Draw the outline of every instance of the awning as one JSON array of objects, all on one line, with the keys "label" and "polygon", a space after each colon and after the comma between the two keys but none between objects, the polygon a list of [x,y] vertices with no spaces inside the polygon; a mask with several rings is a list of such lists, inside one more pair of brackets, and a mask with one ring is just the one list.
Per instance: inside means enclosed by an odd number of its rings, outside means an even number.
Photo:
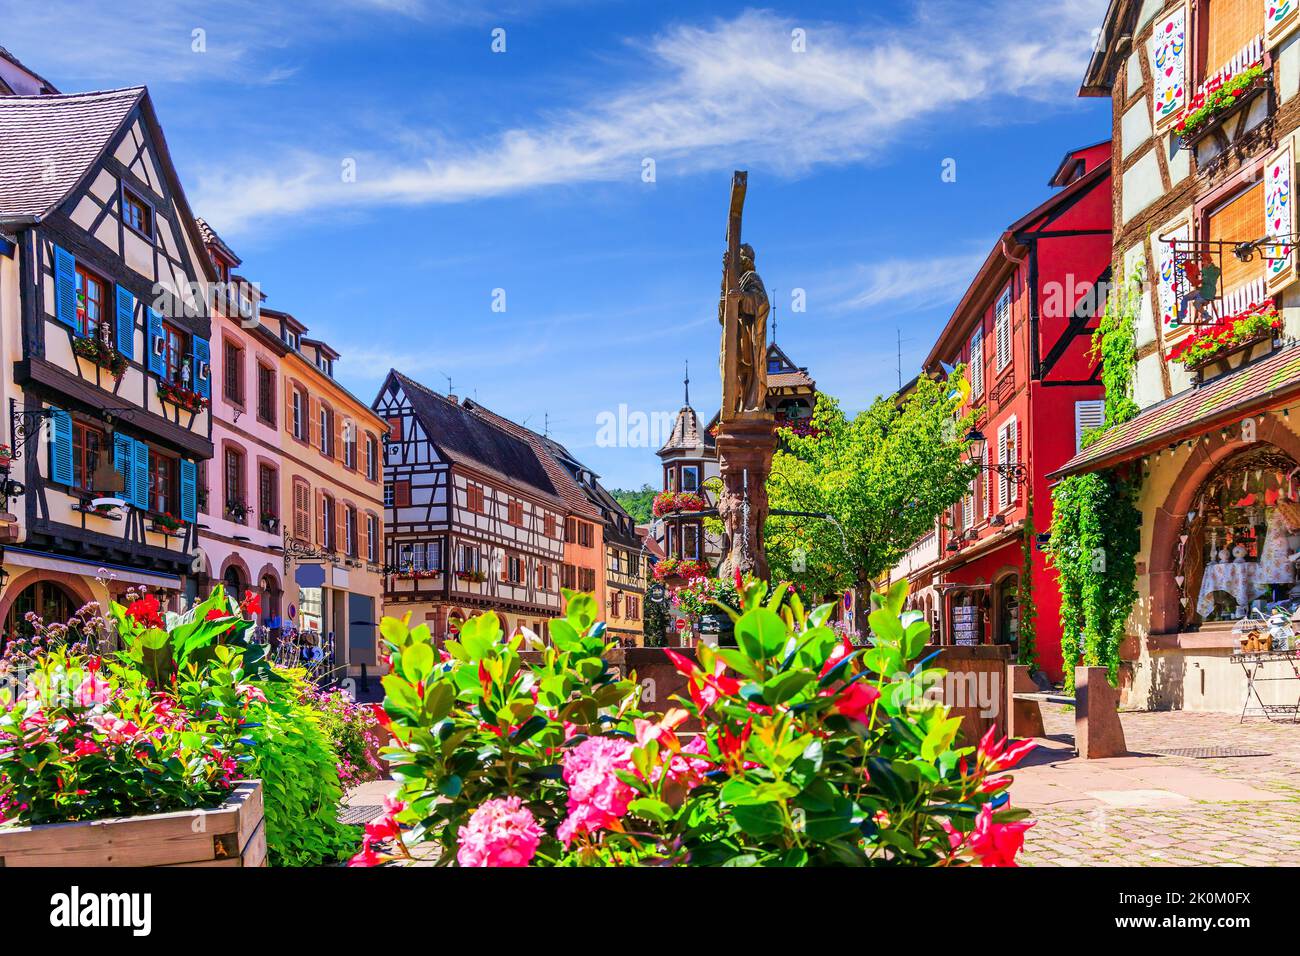
[{"label": "awning", "polygon": [[1190,389],[1146,409],[1129,422],[1110,429],[1091,445],[1049,476],[1053,478],[1105,468],[1133,459],[1240,419],[1243,415],[1279,407],[1300,394],[1300,342],[1282,347],[1265,358],[1205,384]]},{"label": "awning", "polygon": [[[48,553],[9,546],[4,549],[4,563],[13,566],[60,572],[80,576],[108,578],[118,583],[178,590],[181,586],[180,576],[144,570],[132,567],[63,556],[55,556]],[[107,574],[99,574],[102,568]]]}]

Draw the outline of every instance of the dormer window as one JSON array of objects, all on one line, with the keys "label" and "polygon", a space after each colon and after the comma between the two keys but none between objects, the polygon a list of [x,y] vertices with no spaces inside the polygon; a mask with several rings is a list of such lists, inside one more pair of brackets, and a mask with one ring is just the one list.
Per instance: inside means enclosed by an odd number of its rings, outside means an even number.
[{"label": "dormer window", "polygon": [[122,202],[123,220],[126,226],[138,234],[148,239],[153,240],[153,211],[150,205],[128,188],[123,187],[122,194]]},{"label": "dormer window", "polygon": [[283,339],[290,349],[297,351],[299,347],[298,336],[292,329],[285,327],[284,332]]}]

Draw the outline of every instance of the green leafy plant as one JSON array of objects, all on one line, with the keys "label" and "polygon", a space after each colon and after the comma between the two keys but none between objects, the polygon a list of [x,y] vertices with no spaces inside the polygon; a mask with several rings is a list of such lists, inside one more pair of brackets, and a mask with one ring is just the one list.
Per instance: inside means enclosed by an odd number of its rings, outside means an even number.
[{"label": "green leafy plant", "polygon": [[[697,648],[697,661],[666,651],[689,684],[680,706],[655,719],[636,711],[638,684],[617,678],[606,656],[611,649],[590,597],[565,591],[569,617],[551,624],[552,645],[537,650],[537,663],[526,664],[520,653],[524,636],[504,639],[494,614],[473,618],[439,661],[426,628],[386,618],[381,627],[393,657],[385,704],[398,745],[386,751],[400,786],[384,817],[369,826],[356,866],[408,860],[419,842],[437,841],[443,866],[722,865],[732,866],[879,865],[1012,865],[1029,825],[1026,812],[1009,808],[1010,769],[1035,745],[994,740],[992,731],[976,747],[957,745],[961,723],[930,693],[943,672],[917,662],[931,635],[918,612],[903,612],[906,584],[872,598],[873,647],[855,649],[827,626],[831,604],[806,613],[798,597],[756,581],[744,581],[734,618],[737,648]],[[701,731],[687,742],[678,733],[693,717]]]},{"label": "green leafy plant", "polygon": [[1242,96],[1259,82],[1266,75],[1263,65],[1255,65],[1227,79],[1219,77],[1213,86],[1209,86],[1195,95],[1174,127],[1175,133],[1185,138],[1192,136],[1209,125],[1210,121],[1235,106]]}]

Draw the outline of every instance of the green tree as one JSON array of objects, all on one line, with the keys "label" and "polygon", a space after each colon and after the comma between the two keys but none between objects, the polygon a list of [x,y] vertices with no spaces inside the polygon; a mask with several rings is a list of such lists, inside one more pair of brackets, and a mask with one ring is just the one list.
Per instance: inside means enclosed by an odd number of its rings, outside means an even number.
[{"label": "green tree", "polygon": [[653,518],[652,511],[653,500],[657,492],[649,483],[642,485],[640,490],[613,489],[609,492],[615,499],[634,520],[637,524],[643,524],[651,522]]},{"label": "green tree", "polygon": [[[845,415],[836,399],[820,394],[813,418],[814,434],[804,438],[786,433],[774,459],[768,489],[772,509],[831,514],[840,525],[811,518],[769,517],[766,527],[766,549],[773,580],[794,580],[816,594],[828,594],[853,586],[864,594],[880,574],[894,565],[917,540],[933,528],[937,517],[967,493],[976,467],[963,461],[966,435],[974,416],[959,417],[967,387],[958,376],[941,383],[922,376],[905,398],[883,397],[852,419]],[[859,602],[861,619],[866,608]]]}]

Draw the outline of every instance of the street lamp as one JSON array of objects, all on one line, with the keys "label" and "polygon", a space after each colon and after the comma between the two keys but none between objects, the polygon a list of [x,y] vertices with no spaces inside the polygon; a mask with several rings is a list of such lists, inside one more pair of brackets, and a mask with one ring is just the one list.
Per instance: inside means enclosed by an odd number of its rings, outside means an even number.
[{"label": "street lamp", "polygon": [[982,467],[987,471],[994,472],[1011,482],[1018,484],[1025,484],[1028,479],[1028,472],[1026,467],[1019,462],[987,464],[984,453],[987,441],[982,432],[973,426],[964,439],[971,451],[975,461],[983,463]]}]

